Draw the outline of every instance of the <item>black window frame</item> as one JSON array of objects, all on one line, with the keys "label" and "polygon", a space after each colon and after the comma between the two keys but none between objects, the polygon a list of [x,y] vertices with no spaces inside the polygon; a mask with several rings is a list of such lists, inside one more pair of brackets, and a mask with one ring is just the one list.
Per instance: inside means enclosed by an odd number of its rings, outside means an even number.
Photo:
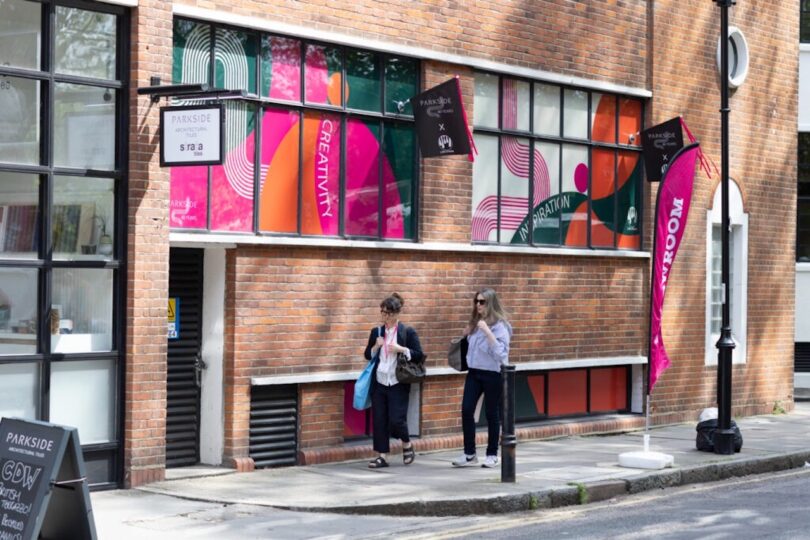
[{"label": "black window frame", "polygon": [[801,0],[799,8],[800,12],[800,43],[810,43],[810,1],[806,0]]},{"label": "black window frame", "polygon": [[[81,0],[34,0],[41,8],[40,64],[38,70],[0,66],[0,77],[9,76],[38,81],[40,85],[39,118],[39,163],[34,165],[13,163],[0,161],[0,172],[32,174],[39,178],[37,233],[39,240],[35,259],[6,258],[0,251],[0,269],[34,269],[37,273],[36,325],[37,329],[36,353],[0,355],[0,364],[18,364],[37,363],[39,372],[36,420],[50,421],[51,366],[55,363],[92,360],[112,360],[115,367],[115,387],[113,391],[113,439],[108,442],[81,445],[92,490],[119,488],[123,480],[124,446],[124,421],[126,318],[126,255],[128,168],[130,12],[126,7]],[[113,346],[109,352],[55,353],[51,352],[50,331],[53,271],[61,269],[99,269],[111,271],[113,276],[111,332]],[[54,180],[57,176],[109,179],[114,182],[114,203],[113,252],[110,260],[62,260],[52,258],[52,211]],[[61,83],[76,84],[115,91],[115,122],[114,165],[112,170],[92,170],[54,165],[54,106],[56,85]],[[101,13],[116,16],[116,53],[115,80],[59,74],[54,67],[56,10],[61,7]]]}]

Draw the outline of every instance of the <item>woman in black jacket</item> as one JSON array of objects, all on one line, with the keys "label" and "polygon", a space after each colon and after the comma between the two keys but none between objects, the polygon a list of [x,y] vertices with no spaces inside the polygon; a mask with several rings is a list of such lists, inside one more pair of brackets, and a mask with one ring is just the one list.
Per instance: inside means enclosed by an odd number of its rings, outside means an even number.
[{"label": "woman in black jacket", "polygon": [[386,457],[390,450],[389,441],[391,437],[401,439],[403,447],[403,464],[408,465],[414,461],[415,453],[409,437],[407,415],[410,390],[410,384],[400,383],[396,377],[397,355],[401,353],[411,362],[424,362],[424,357],[417,333],[414,329],[399,322],[398,318],[404,303],[403,299],[398,293],[393,293],[381,302],[380,309],[382,325],[371,330],[367,346],[364,353],[366,359],[370,360],[374,358],[376,362],[372,378],[373,448],[380,455],[368,464],[369,468],[381,468],[389,466]]}]

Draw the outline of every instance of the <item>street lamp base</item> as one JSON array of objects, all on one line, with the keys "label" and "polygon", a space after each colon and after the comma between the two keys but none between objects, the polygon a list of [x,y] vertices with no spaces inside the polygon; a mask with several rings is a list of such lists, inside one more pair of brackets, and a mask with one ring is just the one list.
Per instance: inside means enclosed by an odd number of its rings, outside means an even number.
[{"label": "street lamp base", "polygon": [[735,432],[733,429],[723,430],[718,430],[715,432],[713,441],[714,445],[714,453],[722,455],[733,455],[735,452],[735,446],[734,442],[735,436]]}]

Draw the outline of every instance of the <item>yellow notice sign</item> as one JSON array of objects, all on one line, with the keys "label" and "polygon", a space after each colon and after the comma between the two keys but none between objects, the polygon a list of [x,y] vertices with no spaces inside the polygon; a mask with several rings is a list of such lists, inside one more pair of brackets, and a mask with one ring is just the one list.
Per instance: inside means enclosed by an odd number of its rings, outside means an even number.
[{"label": "yellow notice sign", "polygon": [[168,339],[179,339],[179,319],[180,299],[176,297],[168,298]]}]

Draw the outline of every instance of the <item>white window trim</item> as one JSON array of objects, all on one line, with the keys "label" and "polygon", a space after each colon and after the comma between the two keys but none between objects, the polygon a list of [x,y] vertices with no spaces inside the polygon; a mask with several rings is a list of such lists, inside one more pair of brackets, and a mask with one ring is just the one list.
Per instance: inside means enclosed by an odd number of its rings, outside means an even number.
[{"label": "white window trim", "polygon": [[[745,364],[747,359],[747,321],[748,251],[748,214],[744,212],[741,193],[735,181],[729,180],[729,221],[739,240],[732,247],[735,251],[732,256],[736,266],[733,273],[735,281],[732,285],[732,298],[730,318],[732,329],[732,336],[736,345],[732,352],[732,364]],[[712,208],[707,212],[706,227],[706,257],[705,356],[705,366],[717,366],[718,350],[716,345],[720,335],[711,331],[711,295],[712,229],[714,225],[719,225],[722,220],[721,197],[721,187],[719,184],[715,191]]]}]

